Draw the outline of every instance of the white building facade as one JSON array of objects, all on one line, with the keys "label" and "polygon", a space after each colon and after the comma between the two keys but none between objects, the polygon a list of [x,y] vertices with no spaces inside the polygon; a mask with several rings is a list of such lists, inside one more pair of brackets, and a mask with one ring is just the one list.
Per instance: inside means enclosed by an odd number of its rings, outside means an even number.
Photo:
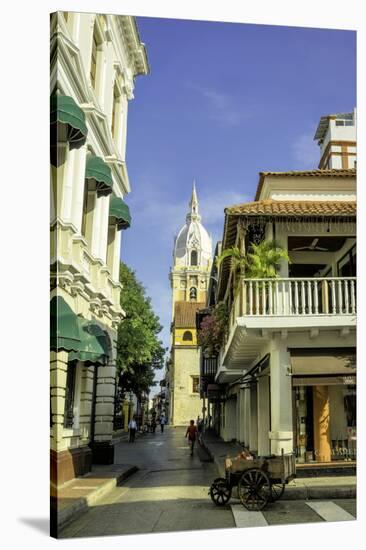
[{"label": "white building facade", "polygon": [[59,485],[90,470],[91,463],[113,463],[112,439],[116,374],[116,351],[117,327],[125,315],[120,306],[121,287],[119,280],[121,234],[131,223],[130,212],[123,198],[131,190],[125,159],[128,103],[133,97],[135,76],[147,74],[149,70],[145,48],[140,39],[134,17],[63,12],[51,15],[51,391],[51,480],[54,485]]},{"label": "white building facade", "polygon": [[281,261],[277,279],[247,279],[237,273],[228,259],[221,263],[216,300],[226,302],[230,311],[228,337],[219,354],[216,376],[214,415],[217,428],[224,440],[238,440],[260,455],[294,453],[298,462],[328,463],[337,460],[355,460],[356,453],[356,174],[355,168],[261,173],[254,202],[225,208],[225,224],[222,248],[238,247],[245,254],[251,243],[274,239],[288,254],[291,262]]}]

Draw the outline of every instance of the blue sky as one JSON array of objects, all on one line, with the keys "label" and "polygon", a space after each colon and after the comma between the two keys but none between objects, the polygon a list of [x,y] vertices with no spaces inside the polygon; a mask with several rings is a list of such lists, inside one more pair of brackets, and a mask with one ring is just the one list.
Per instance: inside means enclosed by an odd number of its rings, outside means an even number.
[{"label": "blue sky", "polygon": [[320,115],[351,111],[356,104],[356,33],[348,31],[150,18],[138,17],[137,21],[142,41],[146,44],[152,74],[136,78],[135,99],[129,103],[127,150],[127,161],[132,191],[126,198],[132,217],[131,229],[123,232],[121,254],[122,260],[135,270],[138,278],[144,285],[164,328],[160,335],[166,347],[170,345],[171,294],[168,276],[172,261],[173,240],[179,229],[184,224],[194,178],[196,183],[203,223],[212,235],[214,243],[221,238],[224,218],[224,206],[253,200],[260,171],[300,170],[318,167],[319,149],[313,138]]}]

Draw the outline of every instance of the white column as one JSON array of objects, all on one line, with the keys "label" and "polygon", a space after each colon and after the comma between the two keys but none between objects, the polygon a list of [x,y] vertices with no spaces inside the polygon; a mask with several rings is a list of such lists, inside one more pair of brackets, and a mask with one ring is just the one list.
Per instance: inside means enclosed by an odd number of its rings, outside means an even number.
[{"label": "white column", "polygon": [[100,228],[99,251],[99,257],[105,264],[107,257],[107,251],[108,229],[109,211],[109,207],[110,195],[106,196],[103,196],[98,199],[101,201],[101,209]]},{"label": "white column", "polygon": [[241,395],[240,388],[237,394],[236,405],[236,421],[235,426],[236,424],[236,430],[235,437],[237,441],[240,441],[240,417],[241,399]]},{"label": "white column", "polygon": [[289,376],[290,366],[290,355],[287,350],[286,343],[279,338],[281,337],[275,337],[272,342],[270,360],[270,367],[271,415],[271,430],[270,434],[271,444],[271,453],[280,455],[283,448],[285,453],[289,453],[293,451],[293,434],[292,411],[292,393],[291,376]]},{"label": "white column", "polygon": [[73,177],[74,181],[72,205],[72,212],[71,219],[76,228],[78,233],[81,233],[81,226],[83,214],[84,193],[85,185],[85,171],[86,149],[86,144],[76,151]]},{"label": "white column", "polygon": [[104,102],[104,112],[106,113],[109,126],[111,128],[112,121],[112,117],[114,98],[114,88],[115,78],[116,74],[113,65],[113,44],[108,42],[106,46],[105,53],[106,59],[105,82],[105,90],[106,90]]},{"label": "white column", "polygon": [[101,197],[96,197],[95,202],[95,206],[93,214],[93,221],[91,241],[90,246],[90,250],[92,254],[95,258],[100,258],[99,253],[100,242],[101,234],[101,224],[102,206]]},{"label": "white column", "polygon": [[51,402],[51,411],[53,424],[51,432],[51,448],[56,451],[62,450],[61,447],[63,432],[65,403],[68,361],[68,353],[65,351],[56,352],[51,350],[50,365],[50,380]]},{"label": "white column", "polygon": [[118,148],[122,159],[125,160],[126,147],[127,133],[127,125],[128,105],[128,101],[126,95],[122,94],[120,99],[121,103],[120,112],[120,119],[121,123],[119,128],[118,137]]},{"label": "white column", "polygon": [[57,182],[57,185],[61,185],[62,189],[62,196],[61,211],[60,216],[63,221],[67,222],[71,222],[71,216],[73,199],[74,173],[74,166],[76,151],[75,149],[71,150],[67,147],[66,151],[66,155],[64,167],[63,172],[63,177],[61,182]]},{"label": "white column", "polygon": [[114,410],[115,388],[115,381],[116,371],[115,362],[113,361],[106,366],[98,366],[98,372],[97,389],[95,415],[95,442],[109,441],[112,439]]},{"label": "white column", "polygon": [[81,231],[83,210],[83,204],[85,184],[85,179],[86,149],[86,145],[77,150],[77,155],[75,156],[74,177],[74,181],[72,211],[72,223],[76,228],[78,233],[82,232]]},{"label": "white column", "polygon": [[82,376],[82,380],[80,396],[80,410],[79,423],[81,434],[82,439],[90,439],[90,428],[93,394],[93,382],[94,378],[95,366],[89,366],[87,367],[83,367]]},{"label": "white column", "polygon": [[78,34],[78,45],[84,68],[87,75],[87,79],[89,80],[90,67],[91,63],[92,42],[92,38],[94,26],[95,14],[80,13],[79,25]]},{"label": "white column", "polygon": [[257,396],[257,385],[252,385],[249,390],[250,394],[250,429],[249,446],[250,450],[257,451],[258,447],[258,419]]},{"label": "white column", "polygon": [[53,173],[54,171],[51,165],[50,168],[50,223],[51,223],[56,219],[57,213],[57,196],[54,196],[54,190],[57,183],[53,181],[54,176]]},{"label": "white column", "polygon": [[240,390],[240,442],[243,443],[245,442],[245,434],[244,415],[244,397],[245,391],[242,387]]},{"label": "white column", "polygon": [[246,387],[245,392],[245,443],[246,447],[250,447],[250,414],[251,410],[250,403],[251,399],[250,393],[250,389]]},{"label": "white column", "polygon": [[[288,246],[288,243],[287,232],[286,228],[282,227],[277,224],[276,227],[276,241],[283,249],[287,250]],[[281,259],[279,272],[278,274],[280,278],[286,278],[289,276],[288,263],[287,261]]]},{"label": "white column", "polygon": [[121,248],[122,230],[118,231],[116,231],[114,250],[113,266],[112,279],[115,281],[119,281],[119,273],[121,254],[120,250]]},{"label": "white column", "polygon": [[269,376],[262,376],[258,378],[257,396],[258,418],[258,455],[268,455],[270,450],[269,439],[270,420],[269,397]]}]

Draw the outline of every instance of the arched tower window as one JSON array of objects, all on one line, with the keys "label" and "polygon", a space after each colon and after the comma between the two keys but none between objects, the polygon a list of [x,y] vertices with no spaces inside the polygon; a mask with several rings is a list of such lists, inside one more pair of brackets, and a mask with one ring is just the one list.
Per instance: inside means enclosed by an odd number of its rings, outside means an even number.
[{"label": "arched tower window", "polygon": [[190,300],[195,301],[197,300],[197,289],[195,287],[191,287],[190,289],[189,296]]},{"label": "arched tower window", "polygon": [[197,266],[198,264],[198,257],[197,252],[196,250],[192,250],[191,253],[191,258],[190,265],[193,266]]},{"label": "arched tower window", "polygon": [[183,341],[193,341],[193,339],[192,332],[190,331],[185,331],[183,335]]}]

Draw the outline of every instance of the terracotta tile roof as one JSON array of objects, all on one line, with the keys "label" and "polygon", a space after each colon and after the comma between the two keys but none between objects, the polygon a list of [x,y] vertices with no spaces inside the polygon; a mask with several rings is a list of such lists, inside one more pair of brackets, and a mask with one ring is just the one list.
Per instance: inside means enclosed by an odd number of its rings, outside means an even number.
[{"label": "terracotta tile roof", "polygon": [[196,326],[196,311],[205,307],[205,302],[194,302],[176,301],[174,309],[174,324],[175,328],[184,328],[188,327],[192,328]]},{"label": "terracotta tile roof", "polygon": [[272,177],[356,177],[356,169],[314,169],[315,170],[298,171],[276,172],[259,172],[259,180],[255,197],[255,200],[258,200],[262,189],[265,177],[269,176]]},{"label": "terracotta tile roof", "polygon": [[352,201],[290,201],[286,201],[267,199],[269,200],[257,201],[232,206],[225,209],[225,213],[229,215],[252,215],[256,216],[260,215],[267,216],[346,216],[356,216],[356,202]]}]

